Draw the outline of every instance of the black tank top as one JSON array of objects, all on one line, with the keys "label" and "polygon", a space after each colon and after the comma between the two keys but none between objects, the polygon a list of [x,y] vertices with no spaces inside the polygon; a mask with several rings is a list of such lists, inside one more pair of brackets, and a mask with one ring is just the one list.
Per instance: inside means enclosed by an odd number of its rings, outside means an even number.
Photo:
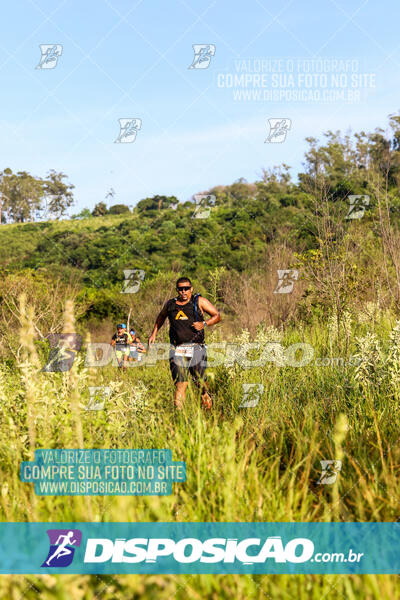
[{"label": "black tank top", "polygon": [[112,338],[116,343],[116,348],[119,349],[124,348],[127,346],[128,342],[128,334],[124,332],[124,333],[121,334],[115,333]]},{"label": "black tank top", "polygon": [[193,323],[196,321],[203,320],[203,314],[198,306],[198,316],[196,320],[195,315],[195,310],[193,296],[185,305],[178,305],[176,302],[177,298],[170,299],[167,303],[167,314],[170,325],[169,335],[171,344],[176,345],[187,343],[194,343],[203,344],[205,339],[204,336],[204,328],[200,331],[196,331],[193,327]]}]

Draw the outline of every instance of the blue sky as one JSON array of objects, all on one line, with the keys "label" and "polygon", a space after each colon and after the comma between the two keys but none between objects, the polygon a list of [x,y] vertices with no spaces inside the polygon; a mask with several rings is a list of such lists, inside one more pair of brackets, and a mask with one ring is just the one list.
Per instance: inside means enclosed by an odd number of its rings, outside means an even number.
[{"label": "blue sky", "polygon": [[[183,0],[129,0],[64,1],[18,0],[3,6],[0,43],[1,115],[0,169],[8,167],[44,177],[50,168],[65,172],[76,187],[74,212],[103,200],[111,186],[115,191],[115,202],[133,205],[143,197],[159,194],[175,195],[182,201],[217,184],[228,184],[241,177],[254,181],[263,169],[286,162],[293,168],[293,176],[301,169],[308,135],[319,139],[326,130],[358,131],[387,126],[387,115],[399,111],[400,69],[400,42],[398,36],[399,3],[394,1],[338,0],[273,1]],[[290,118],[291,126],[284,143],[266,143],[269,118]],[[120,118],[139,118],[143,123],[133,143],[116,144]],[[54,69],[36,69],[40,59],[40,44],[62,44],[62,53]],[[280,77],[278,92],[286,86],[291,72],[296,90],[313,95],[305,101],[294,100],[289,87],[288,95],[276,101],[270,98],[273,77]],[[194,56],[192,44],[214,44],[215,52],[207,69],[189,69]],[[331,89],[331,101],[322,100],[324,77],[332,85],[332,67],[345,75],[342,89]],[[240,86],[233,89],[222,86],[231,76],[249,73],[249,98],[244,100]],[[259,100],[254,76],[262,63],[265,77]],[[311,86],[307,88],[305,70],[320,69]]]}]

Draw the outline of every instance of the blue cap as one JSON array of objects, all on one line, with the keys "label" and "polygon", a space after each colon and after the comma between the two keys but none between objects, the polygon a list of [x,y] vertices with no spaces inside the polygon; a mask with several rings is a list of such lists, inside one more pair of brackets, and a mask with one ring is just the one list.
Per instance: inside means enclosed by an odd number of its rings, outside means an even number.
[{"label": "blue cap", "polygon": [[118,324],[117,326],[118,330],[119,328],[126,329],[126,325],[122,323],[123,324]]}]

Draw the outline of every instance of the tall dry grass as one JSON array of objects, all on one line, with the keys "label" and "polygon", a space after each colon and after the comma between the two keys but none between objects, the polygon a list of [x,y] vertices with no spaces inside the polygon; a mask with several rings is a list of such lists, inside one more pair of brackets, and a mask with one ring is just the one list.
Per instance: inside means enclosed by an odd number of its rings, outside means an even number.
[{"label": "tall dry grass", "polygon": [[[372,346],[366,342],[371,325],[357,314],[352,314],[349,352],[360,357],[360,366],[318,366],[314,361],[303,367],[279,367],[271,363],[251,369],[221,366],[210,370],[210,386],[215,406],[211,414],[203,414],[196,390],[191,390],[183,414],[174,413],[169,367],[164,363],[121,371],[111,367],[85,369],[81,352],[68,373],[41,373],[44,362],[35,344],[34,316],[21,298],[21,357],[17,370],[3,365],[0,369],[0,396],[2,405],[0,443],[2,484],[0,501],[3,521],[127,521],[131,522],[188,521],[397,521],[399,489],[398,402],[395,361],[374,362]],[[0,595],[5,598],[116,598],[308,598],[399,598],[400,584],[396,576],[100,576],[45,576],[8,576],[0,578]],[[171,448],[174,460],[187,461],[187,483],[174,485],[174,494],[163,497],[41,497],[34,494],[33,485],[19,481],[19,466],[22,460],[32,460],[34,448],[74,448]],[[316,356],[338,356],[343,350],[326,325],[315,323],[301,328],[288,328],[283,332],[259,328],[255,339],[264,342],[274,336],[280,339],[284,347],[299,341],[312,344]],[[377,322],[375,332],[383,355],[394,357],[400,348],[389,314]],[[103,411],[87,411],[88,385],[109,385],[113,391]],[[264,383],[265,394],[255,408],[240,409],[243,383]],[[334,485],[319,485],[320,459],[342,459],[342,468]],[[70,332],[75,329],[71,302],[66,305],[63,330]],[[248,334],[241,335],[243,347],[251,338]]]}]

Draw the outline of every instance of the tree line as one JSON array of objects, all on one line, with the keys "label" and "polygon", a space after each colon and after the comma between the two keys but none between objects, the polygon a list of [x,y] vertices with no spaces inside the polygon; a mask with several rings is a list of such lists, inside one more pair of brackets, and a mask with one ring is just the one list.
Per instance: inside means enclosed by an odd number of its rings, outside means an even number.
[{"label": "tree line", "polygon": [[[215,298],[235,314],[244,327],[253,328],[269,308],[279,306],[280,314],[267,316],[272,323],[281,323],[296,311],[321,317],[332,307],[339,320],[353,303],[380,302],[380,307],[392,304],[400,311],[400,117],[391,117],[389,131],[376,130],[372,133],[341,134],[329,131],[321,143],[310,137],[303,170],[294,183],[286,165],[264,169],[257,181],[251,183],[242,178],[228,185],[219,185],[202,192],[205,211],[198,213],[195,198],[180,203],[176,197],[159,195],[140,200],[132,210],[124,205],[97,206],[79,226],[74,220],[28,224],[16,228],[0,227],[0,262],[3,266],[2,275],[14,286],[14,278],[20,275],[25,279],[42,277],[69,285],[73,281],[79,290],[78,300],[86,303],[85,318],[115,318],[133,303],[135,312],[142,310],[140,293],[131,295],[121,293],[126,269],[141,269],[146,273],[142,287],[166,296],[168,286],[178,273],[193,277],[197,284],[204,283],[206,289],[213,285],[211,275],[218,272],[219,282],[215,287]],[[302,274],[295,292],[282,298],[273,294],[278,269],[296,269]],[[355,214],[350,211],[354,197],[364,198]],[[120,218],[102,219],[102,215],[122,214]]]},{"label": "tree line", "polygon": [[19,171],[15,173],[9,168],[5,168],[0,174],[0,223],[20,223],[38,220],[58,219],[65,215],[67,210],[73,203],[73,185],[64,181],[68,177],[63,173],[50,170],[46,178],[38,178],[25,171]]},{"label": "tree line", "polygon": [[[389,115],[389,132],[378,128],[372,133],[359,132],[352,135],[329,131],[324,134],[327,142],[323,143],[312,137],[306,138],[310,148],[305,153],[304,172],[298,174],[298,183],[293,183],[287,165],[264,169],[260,180],[250,184],[241,177],[232,185],[215,187],[204,193],[209,194],[216,206],[240,206],[242,202],[262,201],[269,212],[281,207],[310,205],[308,199],[336,201],[346,200],[351,194],[366,194],[384,191],[390,199],[391,212],[399,206],[398,191],[400,184],[400,116]],[[73,205],[73,185],[66,182],[67,176],[63,173],[50,170],[46,178],[38,178],[25,171],[14,172],[7,168],[0,172],[0,223],[7,223],[57,219],[66,215],[67,209]],[[168,209],[176,209],[180,203],[175,196],[156,195],[139,201],[133,211],[142,214],[154,215]],[[86,208],[70,218],[75,219],[130,213],[130,207],[124,204],[115,204],[107,208],[106,202],[102,201],[96,204],[93,210]],[[112,187],[104,200],[113,200],[115,193]]]}]

